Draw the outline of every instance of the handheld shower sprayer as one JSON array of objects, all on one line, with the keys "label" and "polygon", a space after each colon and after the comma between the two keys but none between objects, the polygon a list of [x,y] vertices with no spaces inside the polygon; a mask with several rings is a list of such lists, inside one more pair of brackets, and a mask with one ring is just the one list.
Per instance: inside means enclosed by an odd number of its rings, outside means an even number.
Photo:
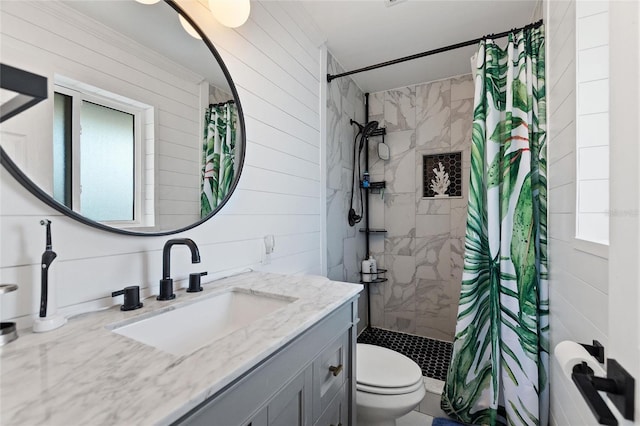
[{"label": "handheld shower sprayer", "polygon": [[355,124],[358,128],[358,132],[356,135],[356,140],[359,135],[360,137],[360,141],[358,147],[358,154],[363,150],[365,140],[371,135],[371,133],[377,129],[379,124],[378,121],[371,121],[365,124],[364,126],[352,119],[349,120],[351,125]]},{"label": "handheld shower sprayer", "polygon": [[45,250],[42,255],[41,266],[41,298],[39,315],[42,319],[47,316],[48,288],[48,271],[50,266],[57,255],[52,249],[51,228],[51,220],[45,219],[40,221],[40,224],[46,227],[46,243]]},{"label": "handheld shower sprayer", "polygon": [[364,126],[363,127],[359,145],[359,149],[358,152],[361,152],[364,146],[364,143],[367,138],[378,128],[378,121],[370,121]]},{"label": "handheld shower sprayer", "polygon": [[[360,198],[360,214],[357,214],[353,206],[354,197],[355,195],[356,171],[357,168],[358,181],[361,174],[361,164],[360,157],[366,141],[377,128],[379,123],[376,121],[371,121],[363,125],[353,120],[350,120],[350,124],[355,124],[358,128],[358,132],[355,136],[354,141],[354,153],[352,175],[352,182],[350,208],[348,212],[348,222],[351,227],[362,220],[363,210],[363,189],[359,186]],[[358,144],[358,136],[360,138]]]}]

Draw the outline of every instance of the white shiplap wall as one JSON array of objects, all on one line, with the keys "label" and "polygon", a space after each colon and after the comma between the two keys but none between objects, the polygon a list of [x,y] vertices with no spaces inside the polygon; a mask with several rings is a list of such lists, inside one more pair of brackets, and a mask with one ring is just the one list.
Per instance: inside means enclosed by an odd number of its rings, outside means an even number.
[{"label": "white shiplap wall", "polygon": [[[595,338],[607,347],[608,313],[608,260],[578,249],[575,238],[576,182],[576,70],[575,66],[576,48],[576,1],[552,1],[546,1],[547,61],[549,188],[549,210],[550,315],[551,351],[559,341],[570,340],[589,343]],[[588,425],[597,423],[572,382],[565,377],[552,356],[551,361],[551,409],[552,425]]]},{"label": "white shiplap wall", "polygon": [[[321,219],[325,206],[321,204],[320,139],[320,87],[325,71],[316,37],[277,2],[252,2],[251,17],[245,25],[235,30],[222,27],[211,16],[204,2],[184,2],[183,6],[214,42],[234,79],[245,114],[247,142],[246,161],[238,188],[228,204],[213,219],[194,229],[177,235],[194,239],[200,248],[203,264],[191,265],[186,248],[174,247],[172,257],[172,274],[176,280],[184,280],[190,272],[205,270],[220,275],[248,267],[284,273],[317,274],[321,273]],[[168,237],[128,237],[95,230],[68,219],[42,204],[19,185],[3,168],[0,172],[0,282],[18,282],[20,290],[2,298],[2,319],[18,318],[21,326],[28,325],[32,314],[37,310],[39,278],[39,259],[44,247],[44,230],[37,222],[46,216],[53,220],[53,246],[58,255],[51,270],[59,291],[58,301],[67,313],[92,307],[113,305],[110,292],[127,285],[141,285],[147,294],[156,292],[161,272],[161,250]],[[269,265],[260,265],[265,234],[275,234],[275,249]]]}]

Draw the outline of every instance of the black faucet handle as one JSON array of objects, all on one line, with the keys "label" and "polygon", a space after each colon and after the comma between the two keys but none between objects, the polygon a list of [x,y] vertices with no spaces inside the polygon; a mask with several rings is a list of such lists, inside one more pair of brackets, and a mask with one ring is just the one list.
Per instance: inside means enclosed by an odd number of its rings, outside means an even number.
[{"label": "black faucet handle", "polygon": [[124,302],[121,308],[122,311],[126,311],[138,309],[143,307],[143,303],[140,301],[139,290],[139,286],[128,286],[123,289],[111,293],[113,297],[124,295]]},{"label": "black faucet handle", "polygon": [[169,278],[160,280],[159,287],[159,295],[155,298],[160,301],[165,301],[172,300],[176,298],[173,288],[173,279]]},{"label": "black faucet handle", "polygon": [[202,272],[198,273],[191,273],[189,277],[189,286],[187,290],[185,291],[190,292],[199,292],[203,290],[201,286],[201,276],[205,276],[209,273],[207,272]]}]

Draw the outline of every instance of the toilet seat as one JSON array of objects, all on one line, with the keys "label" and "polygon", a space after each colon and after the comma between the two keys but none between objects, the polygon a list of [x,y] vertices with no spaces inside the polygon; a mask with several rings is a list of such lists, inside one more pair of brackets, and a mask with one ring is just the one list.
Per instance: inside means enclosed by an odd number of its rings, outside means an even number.
[{"label": "toilet seat", "polygon": [[422,372],[419,366],[411,359],[399,353],[386,348],[367,344],[357,344],[357,356],[356,387],[358,391],[383,395],[399,395],[414,392],[423,386]]},{"label": "toilet seat", "polygon": [[356,387],[357,391],[365,392],[374,394],[385,395],[397,395],[406,394],[417,391],[419,389],[424,386],[422,379],[420,379],[413,385],[408,387],[394,388],[389,388],[368,386],[360,383],[356,383]]}]

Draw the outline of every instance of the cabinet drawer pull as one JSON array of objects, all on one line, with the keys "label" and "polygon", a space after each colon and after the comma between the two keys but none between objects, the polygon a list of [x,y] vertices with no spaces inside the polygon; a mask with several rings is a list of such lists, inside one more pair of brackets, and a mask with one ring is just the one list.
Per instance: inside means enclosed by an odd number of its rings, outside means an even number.
[{"label": "cabinet drawer pull", "polygon": [[343,366],[344,365],[340,364],[337,366],[329,366],[329,370],[333,375],[334,376],[338,376],[341,372],[343,368]]}]

